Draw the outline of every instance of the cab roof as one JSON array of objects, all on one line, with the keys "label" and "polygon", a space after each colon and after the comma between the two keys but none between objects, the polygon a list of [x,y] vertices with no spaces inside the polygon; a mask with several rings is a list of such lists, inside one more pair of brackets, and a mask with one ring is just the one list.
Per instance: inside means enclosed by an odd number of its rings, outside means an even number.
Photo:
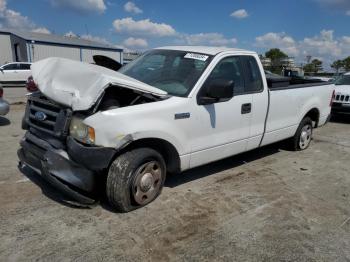
[{"label": "cab roof", "polygon": [[163,47],[160,47],[155,49],[172,50],[181,51],[198,53],[210,55],[216,55],[220,53],[229,51],[234,52],[246,52],[251,54],[255,54],[255,52],[241,49],[233,48],[221,47],[201,46],[167,46]]}]

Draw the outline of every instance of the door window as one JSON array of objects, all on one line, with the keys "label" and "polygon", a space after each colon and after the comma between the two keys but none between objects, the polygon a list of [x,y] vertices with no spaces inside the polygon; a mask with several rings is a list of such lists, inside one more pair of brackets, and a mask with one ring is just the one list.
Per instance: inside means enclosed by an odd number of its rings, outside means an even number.
[{"label": "door window", "polygon": [[3,65],[3,70],[6,70],[4,71],[9,70],[17,70],[18,69],[17,64],[9,64],[4,66]]},{"label": "door window", "polygon": [[259,67],[255,58],[251,56],[242,56],[242,61],[244,65],[245,71],[245,92],[247,93],[258,92],[263,90],[263,83],[261,73]]},{"label": "door window", "polygon": [[206,81],[206,83],[207,83],[213,80],[220,79],[224,80],[233,81],[234,85],[234,93],[235,95],[244,93],[244,79],[241,61],[240,57],[236,56],[234,57],[229,57],[225,58],[218,63]]},{"label": "door window", "polygon": [[19,70],[30,70],[30,64],[20,64],[19,66]]}]

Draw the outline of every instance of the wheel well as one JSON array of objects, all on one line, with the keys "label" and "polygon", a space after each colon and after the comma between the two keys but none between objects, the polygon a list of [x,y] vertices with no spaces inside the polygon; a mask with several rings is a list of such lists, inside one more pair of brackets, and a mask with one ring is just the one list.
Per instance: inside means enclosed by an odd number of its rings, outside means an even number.
[{"label": "wheel well", "polygon": [[164,158],[166,164],[167,170],[167,172],[172,173],[179,173],[180,171],[180,158],[178,153],[175,147],[169,142],[165,140],[156,138],[146,138],[144,139],[140,139],[132,142],[122,150],[119,154],[126,151],[129,151],[136,148],[145,147],[151,148],[155,150],[161,154]]},{"label": "wheel well", "polygon": [[316,108],[314,108],[310,110],[304,117],[304,118],[306,117],[310,117],[313,122],[315,122],[315,128],[318,127],[319,120],[320,114],[318,109]]}]

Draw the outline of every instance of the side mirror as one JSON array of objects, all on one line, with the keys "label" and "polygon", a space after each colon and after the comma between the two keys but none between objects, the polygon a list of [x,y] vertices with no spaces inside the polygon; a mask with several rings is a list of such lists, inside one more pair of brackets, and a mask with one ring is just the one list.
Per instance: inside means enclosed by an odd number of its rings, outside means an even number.
[{"label": "side mirror", "polygon": [[214,104],[212,103],[224,102],[230,100],[234,95],[234,84],[232,80],[219,79],[215,79],[206,84],[202,93],[197,102],[201,105]]},{"label": "side mirror", "polygon": [[3,68],[0,68],[0,71],[3,73],[4,72]]}]

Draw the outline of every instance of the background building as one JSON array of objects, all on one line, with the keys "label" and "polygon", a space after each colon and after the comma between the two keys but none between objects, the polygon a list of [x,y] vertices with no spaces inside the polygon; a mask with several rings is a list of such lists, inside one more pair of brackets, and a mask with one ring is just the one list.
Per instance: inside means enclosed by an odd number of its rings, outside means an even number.
[{"label": "background building", "polygon": [[49,57],[58,57],[67,58],[92,64],[94,55],[102,55],[107,56],[123,64],[123,50],[115,47],[75,37],[68,37],[55,35],[30,32],[26,32],[11,30],[0,30],[0,65],[1,65],[7,62],[34,62]]},{"label": "background building", "polygon": [[261,55],[259,55],[259,57],[264,68],[268,68],[271,67],[271,59],[269,58],[267,58]]}]

